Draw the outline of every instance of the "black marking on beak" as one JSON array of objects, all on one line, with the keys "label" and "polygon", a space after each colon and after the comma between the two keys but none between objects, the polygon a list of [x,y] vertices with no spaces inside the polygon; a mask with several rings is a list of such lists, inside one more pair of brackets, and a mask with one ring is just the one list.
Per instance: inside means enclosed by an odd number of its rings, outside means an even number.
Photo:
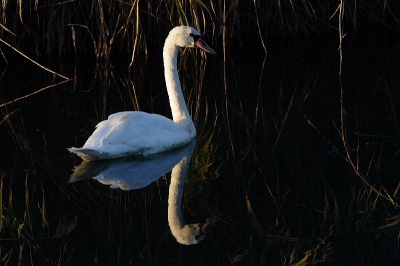
[{"label": "black marking on beak", "polygon": [[201,35],[197,35],[190,33],[190,35],[194,40],[194,42],[196,42],[203,37]]}]

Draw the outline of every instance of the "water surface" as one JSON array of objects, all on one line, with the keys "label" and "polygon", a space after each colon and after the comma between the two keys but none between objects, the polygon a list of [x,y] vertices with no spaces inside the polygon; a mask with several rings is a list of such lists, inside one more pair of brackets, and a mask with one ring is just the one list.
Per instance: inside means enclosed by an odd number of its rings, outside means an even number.
[{"label": "water surface", "polygon": [[[89,178],[69,184],[72,169],[82,161],[68,153],[66,148],[83,144],[98,122],[115,112],[135,109],[170,116],[162,72],[161,47],[154,45],[148,58],[138,57],[133,69],[129,72],[123,54],[102,65],[89,55],[72,58],[48,58],[41,63],[75,80],[1,107],[0,155],[2,214],[0,237],[2,263],[13,266],[19,261],[36,265],[254,265],[286,265],[324,262],[328,265],[391,265],[399,262],[399,151],[400,55],[399,42],[391,36],[347,36],[344,48],[343,75],[339,77],[338,39],[334,36],[313,38],[300,36],[295,39],[271,40],[268,46],[268,55],[250,40],[241,47],[227,47],[227,61],[223,62],[222,47],[216,46],[217,56],[201,57],[200,53],[185,51],[180,58],[180,75],[185,97],[198,131],[197,143],[186,175],[181,211],[186,223],[196,223],[217,215],[220,219],[200,244],[187,246],[178,243],[168,225],[168,194],[172,175],[168,172],[141,189],[122,190]],[[61,80],[2,46],[9,59],[0,81],[3,104]]]}]

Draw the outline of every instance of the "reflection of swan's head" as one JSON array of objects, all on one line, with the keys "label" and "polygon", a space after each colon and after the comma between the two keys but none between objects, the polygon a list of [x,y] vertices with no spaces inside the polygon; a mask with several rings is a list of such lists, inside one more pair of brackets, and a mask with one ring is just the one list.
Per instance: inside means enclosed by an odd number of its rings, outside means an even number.
[{"label": "reflection of swan's head", "polygon": [[190,245],[197,244],[202,241],[210,229],[219,219],[218,217],[214,217],[213,218],[209,218],[206,222],[202,224],[198,223],[194,224],[187,224],[178,229],[176,228],[170,228],[173,230],[171,230],[174,236],[179,243],[186,245]]},{"label": "reflection of swan's head", "polygon": [[172,29],[169,34],[166,41],[171,41],[176,45],[180,47],[187,47],[192,48],[197,47],[203,49],[203,50],[212,54],[215,54],[215,51],[205,43],[200,34],[200,33],[193,28],[189,26],[179,26]]}]

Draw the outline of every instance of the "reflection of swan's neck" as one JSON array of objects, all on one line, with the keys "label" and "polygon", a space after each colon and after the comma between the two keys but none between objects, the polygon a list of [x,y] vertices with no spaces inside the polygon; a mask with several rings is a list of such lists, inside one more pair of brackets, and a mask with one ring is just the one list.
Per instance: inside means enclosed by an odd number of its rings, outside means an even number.
[{"label": "reflection of swan's neck", "polygon": [[200,236],[196,238],[200,233],[200,224],[186,224],[181,212],[181,205],[185,180],[186,173],[189,165],[190,157],[188,159],[185,155],[180,162],[173,168],[171,175],[171,183],[169,188],[168,209],[168,220],[170,228],[172,233],[179,243],[188,245],[197,243],[201,241],[205,236]]},{"label": "reflection of swan's neck", "polygon": [[170,226],[176,229],[181,229],[185,224],[181,211],[181,203],[183,195],[183,191],[185,182],[185,174],[187,170],[188,166],[186,157],[183,157],[180,163],[176,165],[173,169],[171,173],[171,182],[169,190],[168,207],[168,214]]},{"label": "reflection of swan's neck", "polygon": [[169,36],[166,40],[164,46],[163,54],[164,62],[165,79],[172,113],[173,121],[178,124],[188,132],[192,138],[196,136],[196,131],[185,102],[182,91],[178,73],[177,68],[177,57],[180,49],[181,48],[174,43],[174,39]]}]

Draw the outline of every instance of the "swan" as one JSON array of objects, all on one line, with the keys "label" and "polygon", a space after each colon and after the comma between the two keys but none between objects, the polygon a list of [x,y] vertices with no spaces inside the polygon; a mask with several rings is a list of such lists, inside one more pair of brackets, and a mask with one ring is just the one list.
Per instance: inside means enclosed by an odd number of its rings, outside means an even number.
[{"label": "swan", "polygon": [[176,148],[189,143],[192,138],[196,137],[196,130],[186,105],[183,95],[177,69],[177,57],[181,47],[188,47],[192,48],[197,47],[211,54],[215,54],[215,51],[205,43],[200,34],[193,28],[189,26],[179,26],[172,29],[166,39],[163,50],[164,68],[164,73],[169,100],[172,113],[173,121],[167,118],[157,114],[150,114],[139,111],[128,111],[111,114],[108,119],[101,122],[96,126],[96,129],[81,148],[72,147],[67,149],[71,152],[79,156],[85,161],[92,161],[118,158],[135,155],[145,155],[158,153]]}]

